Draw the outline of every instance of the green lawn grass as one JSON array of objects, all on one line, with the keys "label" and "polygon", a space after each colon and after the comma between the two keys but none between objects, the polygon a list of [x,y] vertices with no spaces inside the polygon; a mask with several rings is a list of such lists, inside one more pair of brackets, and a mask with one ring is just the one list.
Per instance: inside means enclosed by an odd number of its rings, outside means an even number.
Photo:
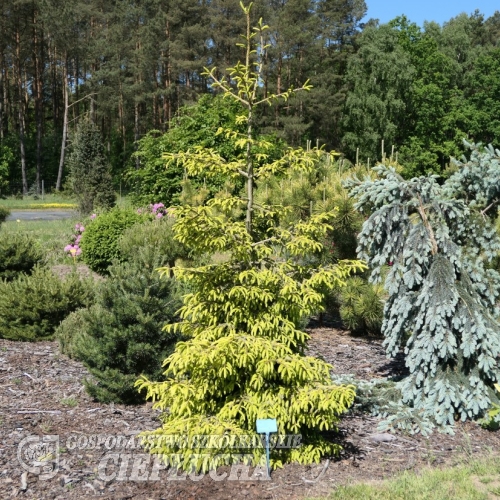
[{"label": "green lawn grass", "polygon": [[339,487],[328,497],[321,500],[484,500],[500,498],[500,457],[491,457],[485,459],[444,469],[425,469],[420,473],[406,472],[395,478],[389,480],[369,483],[363,483]]},{"label": "green lawn grass", "polygon": [[63,220],[55,220],[51,221],[37,220],[32,221],[26,220],[18,221],[8,221],[3,223],[0,228],[0,232],[18,232],[27,233],[34,237],[40,244],[44,251],[46,263],[50,265],[61,263],[70,263],[71,260],[64,251],[64,247],[70,243],[70,238],[73,233],[74,226],[78,220],[76,219],[65,219]]}]

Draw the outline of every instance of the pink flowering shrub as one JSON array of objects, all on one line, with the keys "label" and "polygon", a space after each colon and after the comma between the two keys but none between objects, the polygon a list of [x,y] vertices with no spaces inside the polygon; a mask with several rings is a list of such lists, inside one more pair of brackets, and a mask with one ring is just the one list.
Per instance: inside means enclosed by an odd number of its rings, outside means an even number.
[{"label": "pink flowering shrub", "polygon": [[168,215],[168,209],[166,209],[164,204],[162,203],[156,203],[149,206],[152,215],[159,219],[160,218],[165,217],[163,216]]},{"label": "pink flowering shrub", "polygon": [[68,244],[64,249],[64,251],[68,253],[73,257],[79,256],[81,253],[81,248],[76,244]]},{"label": "pink flowering shrub", "polygon": [[154,204],[150,204],[148,208],[138,208],[136,212],[140,215],[144,215],[150,217],[152,216],[155,219],[160,219],[165,216],[169,215],[169,211],[165,207],[164,203],[156,203]]},{"label": "pink flowering shrub", "polygon": [[83,234],[86,228],[80,223],[75,224],[75,234],[71,236],[72,242],[64,247],[64,251],[70,255],[75,260],[77,256],[81,255],[82,251],[80,247],[80,242]]}]

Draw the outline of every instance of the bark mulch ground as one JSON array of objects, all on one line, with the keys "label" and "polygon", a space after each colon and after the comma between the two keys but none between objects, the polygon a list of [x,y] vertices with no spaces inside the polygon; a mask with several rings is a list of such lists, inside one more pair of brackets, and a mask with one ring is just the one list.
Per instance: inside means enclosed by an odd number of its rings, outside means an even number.
[{"label": "bark mulch ground", "polygon": [[[155,468],[152,458],[139,447],[134,437],[138,432],[159,427],[158,413],[151,409],[151,405],[129,406],[96,403],[86,394],[82,381],[89,374],[82,365],[60,354],[56,342],[25,343],[0,340],[0,498],[59,499],[94,498],[117,499],[296,499],[325,496],[340,484],[383,479],[405,470],[419,470],[426,466],[450,465],[496,452],[500,444],[500,434],[487,431],[473,423],[457,423],[455,436],[434,433],[431,437],[381,434],[377,432],[377,419],[366,415],[350,414],[342,419],[338,434],[332,437],[345,448],[340,456],[311,467],[289,465],[272,473],[272,478],[268,480],[250,470],[249,480],[229,480],[227,467],[217,470],[218,481],[208,475],[201,478],[174,476],[172,471]],[[355,336],[331,327],[317,327],[311,330],[310,352],[332,363],[336,373],[352,374],[359,378],[368,379],[404,373],[404,359],[387,360],[380,339]],[[34,463],[30,452],[44,437],[59,450],[58,471],[54,477],[41,480],[41,465]],[[87,441],[92,435],[111,436],[110,440],[92,449]],[[20,464],[17,452],[30,469],[26,470]],[[118,448],[111,438],[117,438],[125,448]]]}]

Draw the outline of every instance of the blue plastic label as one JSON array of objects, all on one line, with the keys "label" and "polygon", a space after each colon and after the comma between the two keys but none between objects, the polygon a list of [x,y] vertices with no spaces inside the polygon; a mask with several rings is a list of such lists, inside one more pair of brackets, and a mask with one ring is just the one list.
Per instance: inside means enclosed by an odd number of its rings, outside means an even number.
[{"label": "blue plastic label", "polygon": [[277,431],[277,423],[276,419],[257,419],[256,424],[257,429],[257,433],[267,434],[272,433],[276,433]]}]

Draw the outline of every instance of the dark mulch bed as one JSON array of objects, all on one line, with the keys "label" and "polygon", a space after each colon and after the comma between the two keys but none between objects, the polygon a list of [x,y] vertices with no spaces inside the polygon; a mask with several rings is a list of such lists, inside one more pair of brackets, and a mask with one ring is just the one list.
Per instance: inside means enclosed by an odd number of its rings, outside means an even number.
[{"label": "dark mulch bed", "polygon": [[[133,461],[143,453],[141,449],[126,451],[131,455],[127,480],[103,480],[99,478],[98,464],[108,451],[103,445],[98,449],[71,449],[70,436],[109,435],[130,437],[141,431],[159,427],[158,413],[152,410],[150,404],[136,407],[100,404],[92,401],[83,389],[82,379],[89,374],[81,364],[61,355],[55,342],[25,343],[0,340],[0,498],[74,499],[89,498],[124,499],[292,499],[325,496],[338,485],[364,480],[376,480],[386,478],[404,470],[418,470],[426,466],[449,465],[497,451],[500,443],[500,435],[482,429],[474,423],[457,424],[455,436],[436,433],[429,437],[398,435],[386,442],[377,435],[377,419],[365,415],[349,414],[342,420],[338,434],[334,438],[345,447],[340,456],[313,467],[290,465],[273,472],[271,480],[230,481],[226,479],[216,482],[208,475],[200,480],[172,480],[167,470],[158,471],[158,480],[132,480],[130,473]],[[386,360],[380,339],[357,337],[333,327],[317,327],[311,330],[310,352],[323,358],[334,365],[335,372],[367,379],[404,373],[404,359]],[[22,469],[17,458],[18,445],[27,436],[59,435],[60,450],[59,471],[53,479],[40,480],[37,474]],[[109,474],[114,470],[110,462],[105,474]],[[227,469],[221,468],[217,474],[222,475]],[[153,473],[149,466],[146,476]]]}]

